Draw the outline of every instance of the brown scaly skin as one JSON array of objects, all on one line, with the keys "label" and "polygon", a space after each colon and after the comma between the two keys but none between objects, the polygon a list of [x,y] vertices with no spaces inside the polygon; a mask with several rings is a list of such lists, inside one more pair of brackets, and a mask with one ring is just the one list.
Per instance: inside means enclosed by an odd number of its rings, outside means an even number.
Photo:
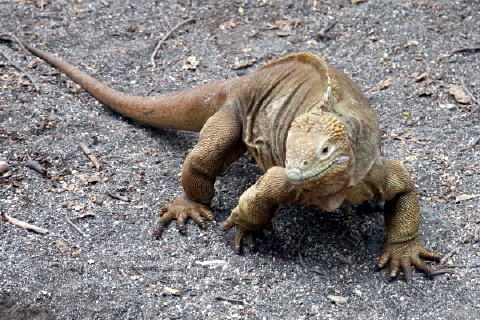
[{"label": "brown scaly skin", "polygon": [[214,217],[209,207],[214,194],[214,181],[226,168],[248,150],[265,174],[241,196],[237,206],[222,226],[223,230],[235,228],[235,250],[240,253],[244,238],[254,249],[253,239],[256,234],[272,227],[271,221],[277,205],[291,203],[300,204],[331,212],[343,204],[355,205],[370,199],[385,201],[386,243],[377,266],[390,265],[390,276],[394,278],[401,267],[408,283],[412,277],[411,265],[430,274],[430,269],[421,259],[439,260],[439,256],[423,248],[418,237],[420,218],[419,206],[411,177],[400,162],[382,159],[380,155],[380,131],[375,117],[366,99],[354,83],[344,74],[316,55],[305,53],[293,54],[274,61],[246,76],[199,86],[178,92],[155,97],[138,97],[119,92],[56,57],[22,42],[27,49],[64,73],[105,105],[129,118],[155,127],[196,131],[200,131],[198,143],[186,159],[182,169],[183,194],[160,210],[161,216],[154,235],[159,237],[168,223],[176,218],[178,230],[184,234],[186,220],[190,217],[201,227],[205,227],[204,219],[212,220]]}]

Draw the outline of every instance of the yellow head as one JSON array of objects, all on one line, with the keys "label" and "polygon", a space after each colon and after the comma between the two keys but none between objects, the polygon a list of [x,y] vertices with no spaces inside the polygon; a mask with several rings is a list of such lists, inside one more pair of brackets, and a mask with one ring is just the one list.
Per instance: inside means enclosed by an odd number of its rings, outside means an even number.
[{"label": "yellow head", "polygon": [[345,173],[350,166],[352,159],[348,137],[345,126],[338,118],[333,115],[321,112],[322,113],[308,113],[300,116],[294,120],[289,131],[286,143],[286,160],[285,165],[287,177],[292,184],[306,186],[315,185],[327,180],[330,182],[331,178]]}]

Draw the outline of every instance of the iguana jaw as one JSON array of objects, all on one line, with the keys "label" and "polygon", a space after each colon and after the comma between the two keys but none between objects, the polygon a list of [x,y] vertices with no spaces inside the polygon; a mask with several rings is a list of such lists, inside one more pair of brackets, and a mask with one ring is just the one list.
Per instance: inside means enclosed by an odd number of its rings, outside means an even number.
[{"label": "iguana jaw", "polygon": [[310,170],[304,171],[296,167],[287,167],[286,170],[287,179],[293,184],[306,184],[310,182],[320,181],[322,177],[327,175],[329,169],[333,169],[337,172],[343,172],[348,166],[349,157],[345,156],[341,156],[337,159],[329,164],[318,172]]},{"label": "iguana jaw", "polygon": [[331,177],[340,177],[350,166],[351,158],[349,144],[344,124],[335,117],[327,114],[304,114],[296,119],[290,128],[286,143],[286,152],[285,171],[287,178],[292,184],[305,186],[312,185],[316,185],[326,180],[337,181]]}]

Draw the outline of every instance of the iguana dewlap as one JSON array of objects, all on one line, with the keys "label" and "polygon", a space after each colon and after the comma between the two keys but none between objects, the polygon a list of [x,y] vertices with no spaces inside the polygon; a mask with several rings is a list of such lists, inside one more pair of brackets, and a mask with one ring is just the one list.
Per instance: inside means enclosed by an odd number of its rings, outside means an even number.
[{"label": "iguana dewlap", "polygon": [[270,227],[275,208],[280,204],[296,203],[331,212],[343,204],[357,204],[370,199],[385,201],[386,245],[376,266],[381,267],[390,263],[390,276],[395,277],[399,268],[403,269],[407,281],[411,280],[411,264],[429,274],[430,269],[420,258],[438,260],[440,256],[424,249],[419,240],[418,231],[420,220],[419,204],[414,189],[414,185],[407,171],[400,162],[382,159],[380,155],[380,132],[376,118],[366,99],[356,85],[343,73],[315,55],[307,53],[293,54],[276,60],[243,77],[199,86],[178,92],[155,97],[138,97],[119,92],[63,61],[24,43],[26,48],[64,73],[97,99],[112,109],[129,118],[154,127],[200,131],[198,143],[184,162],[181,178],[184,193],[160,210],[162,216],[154,234],[160,236],[164,228],[172,219],[176,219],[179,232],[185,232],[185,223],[189,216],[202,227],[206,226],[203,218],[214,219],[209,207],[214,194],[214,180],[226,168],[248,150],[265,174],[240,197],[237,205],[221,229],[236,228],[235,249],[240,252],[244,236],[250,238],[256,232]]}]

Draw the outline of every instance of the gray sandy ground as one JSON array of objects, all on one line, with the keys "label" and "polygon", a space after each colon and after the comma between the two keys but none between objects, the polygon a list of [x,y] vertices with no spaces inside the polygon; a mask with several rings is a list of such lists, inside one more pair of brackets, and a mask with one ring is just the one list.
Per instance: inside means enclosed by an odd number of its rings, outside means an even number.
[{"label": "gray sandy ground", "polygon": [[[380,121],[384,157],[403,161],[414,178],[422,205],[421,236],[426,247],[446,257],[441,267],[452,271],[430,280],[417,276],[411,286],[400,280],[388,284],[386,271],[372,271],[381,250],[384,234],[381,207],[375,202],[326,214],[297,206],[281,206],[274,220],[275,230],[259,241],[259,252],[236,256],[232,250],[232,233],[222,234],[219,229],[242,192],[262,174],[247,154],[218,178],[213,206],[217,219],[202,230],[189,221],[187,236],[180,236],[172,224],[159,241],[151,237],[159,208],[180,193],[179,174],[184,156],[195,144],[197,134],[147,128],[113,113],[77,88],[71,81],[3,37],[0,44],[0,159],[10,165],[8,172],[0,174],[0,212],[50,230],[48,235],[37,235],[0,221],[0,319],[480,319],[480,246],[478,239],[480,220],[479,147],[475,139],[479,137],[480,50],[452,52],[455,48],[480,47],[480,1],[370,0],[355,4],[345,1],[289,1],[279,0],[235,1],[111,1],[39,1],[0,1],[0,33],[16,32],[31,43],[60,56],[120,90],[141,95],[170,92],[211,81],[235,77],[250,72],[273,58],[300,51],[322,53],[329,62],[348,73],[366,94]],[[152,71],[150,57],[159,41],[170,29],[190,16],[198,20],[180,27],[161,47],[156,59],[157,69]],[[455,84],[475,98],[463,105],[448,90]],[[78,144],[85,143],[103,164],[98,172]],[[33,159],[48,171],[43,175],[26,166]],[[344,297],[347,304],[336,304],[326,298],[330,295]],[[125,195],[130,202],[113,199],[105,191]],[[66,218],[79,217],[72,221],[84,235],[66,222]],[[198,264],[219,259],[220,264]],[[37,92],[26,72],[39,88]]]}]

